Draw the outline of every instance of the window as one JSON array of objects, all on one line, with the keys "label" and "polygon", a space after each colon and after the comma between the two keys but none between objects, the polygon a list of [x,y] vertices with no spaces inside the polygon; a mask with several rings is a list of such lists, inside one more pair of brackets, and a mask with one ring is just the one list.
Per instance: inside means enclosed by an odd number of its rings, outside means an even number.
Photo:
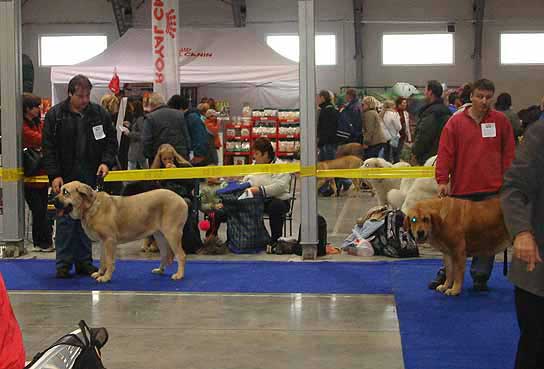
[{"label": "window", "polygon": [[454,43],[453,34],[447,33],[442,33],[438,34],[384,34],[382,41],[382,59],[384,65],[430,65],[441,64],[445,65],[454,63]]},{"label": "window", "polygon": [[103,35],[77,35],[73,36],[40,36],[39,42],[40,54],[40,66],[65,65],[71,65],[79,63],[89,59],[99,54],[107,48],[107,36]]},{"label": "window", "polygon": [[544,43],[544,33],[502,33],[500,40],[500,56],[501,64],[544,64],[544,48],[541,47]]},{"label": "window", "polygon": [[[269,35],[266,39],[267,45],[281,55],[295,62],[299,62],[299,35]],[[336,35],[326,34],[328,35],[316,35],[315,40],[316,45],[315,49],[316,65],[336,65]]]}]

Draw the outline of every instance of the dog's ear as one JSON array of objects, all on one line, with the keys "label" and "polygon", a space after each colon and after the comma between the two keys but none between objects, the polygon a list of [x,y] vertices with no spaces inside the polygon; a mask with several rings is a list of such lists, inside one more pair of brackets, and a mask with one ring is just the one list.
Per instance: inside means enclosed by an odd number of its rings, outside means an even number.
[{"label": "dog's ear", "polygon": [[442,224],[443,222],[442,218],[438,212],[431,212],[430,215],[431,223],[433,231],[438,230],[439,230],[442,228]]},{"label": "dog's ear", "polygon": [[76,190],[83,198],[89,201],[92,201],[96,195],[96,194],[89,185],[82,184],[78,186]]}]

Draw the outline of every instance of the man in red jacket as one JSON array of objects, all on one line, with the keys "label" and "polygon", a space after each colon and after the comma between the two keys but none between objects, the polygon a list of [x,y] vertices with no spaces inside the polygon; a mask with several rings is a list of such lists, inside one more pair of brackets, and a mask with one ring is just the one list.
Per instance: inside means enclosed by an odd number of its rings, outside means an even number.
[{"label": "man in red jacket", "polygon": [[25,365],[25,351],[24,351],[22,335],[18,324],[12,309],[2,275],[0,273],[0,369],[22,369]]},{"label": "man in red jacket", "polygon": [[[503,183],[504,174],[510,166],[515,155],[515,145],[512,127],[505,115],[490,108],[495,89],[494,83],[486,79],[481,79],[474,83],[471,95],[472,104],[451,117],[444,128],[441,135],[436,166],[436,178],[438,185],[439,196],[448,196],[475,201],[480,201],[497,195]],[[478,291],[488,291],[487,282],[491,274],[494,262],[494,257],[473,257],[470,273],[473,280],[473,288]],[[440,271],[436,278],[428,287],[435,288],[436,282],[440,283],[445,277]]]}]

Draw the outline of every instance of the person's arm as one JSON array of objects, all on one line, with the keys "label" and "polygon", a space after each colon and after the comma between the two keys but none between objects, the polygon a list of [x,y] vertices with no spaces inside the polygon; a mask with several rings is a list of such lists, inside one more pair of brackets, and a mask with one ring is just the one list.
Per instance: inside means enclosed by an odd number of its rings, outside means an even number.
[{"label": "person's arm", "polygon": [[533,270],[535,262],[539,262],[538,249],[533,237],[532,218],[531,220],[533,206],[539,206],[532,202],[544,184],[544,152],[541,148],[544,143],[544,125],[533,125],[526,133],[511,167],[505,174],[503,186],[501,192],[501,203],[505,224],[514,241],[515,256],[528,263],[528,270]]},{"label": "person's arm", "polygon": [[450,121],[444,128],[440,138],[438,152],[438,157],[436,163],[435,176],[436,180],[439,185],[447,185],[449,182],[449,177],[453,170],[455,163],[455,125]]},{"label": "person's arm", "polygon": [[418,123],[416,130],[416,134],[413,147],[412,148],[412,152],[418,159],[425,155],[432,146],[435,139],[436,131],[436,120],[432,114],[428,114],[428,115],[421,119]]},{"label": "person's arm", "polygon": [[365,125],[363,130],[364,134],[364,144],[368,145],[370,146],[373,142],[376,131],[379,127],[377,123],[378,123],[376,119],[377,115],[365,114],[364,119],[364,123]]},{"label": "person's arm", "polygon": [[182,124],[182,132],[185,138],[187,147],[187,152],[192,151],[192,142],[191,137],[188,126],[189,122],[188,122],[187,118],[184,117],[182,112],[182,119],[180,124]]},{"label": "person's arm", "polygon": [[110,114],[101,108],[104,122],[103,127],[105,135],[105,145],[104,149],[102,153],[102,157],[101,164],[105,164],[110,170],[115,164],[118,151],[118,147],[117,134],[116,129],[112,123]]},{"label": "person's arm", "polygon": [[508,119],[504,115],[504,121],[502,125],[503,127],[502,138],[501,136],[502,142],[502,157],[503,173],[505,173],[510,167],[514,159],[515,155],[515,142],[513,129]]},{"label": "person's arm", "polygon": [[42,132],[43,128],[41,129],[36,130],[31,128],[28,124],[24,123],[23,124],[23,141],[25,146],[41,147],[42,137]]},{"label": "person's arm", "polygon": [[280,174],[272,176],[272,180],[270,184],[261,186],[261,190],[265,198],[270,198],[279,196],[284,193],[289,193],[289,187],[291,178],[291,174],[287,173],[283,173],[285,174]]},{"label": "person's arm", "polygon": [[57,142],[57,130],[56,123],[57,125],[55,110],[50,110],[45,117],[44,127],[42,133],[43,164],[51,183],[56,177],[62,177],[62,173],[59,161],[59,146],[63,143]]}]

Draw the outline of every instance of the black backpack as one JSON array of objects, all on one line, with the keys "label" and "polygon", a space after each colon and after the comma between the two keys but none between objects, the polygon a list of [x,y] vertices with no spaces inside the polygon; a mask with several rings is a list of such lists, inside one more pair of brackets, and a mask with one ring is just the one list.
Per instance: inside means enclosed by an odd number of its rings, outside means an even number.
[{"label": "black backpack", "polygon": [[403,212],[399,210],[393,210],[386,213],[384,220],[384,224],[373,234],[374,238],[370,241],[374,249],[375,255],[387,256],[397,258],[418,257],[419,253],[417,244],[411,233],[403,228],[403,225],[405,216]]},{"label": "black backpack", "polygon": [[100,349],[108,342],[108,331],[104,328],[89,328],[84,320],[79,321],[80,333],[71,333],[64,336],[59,339],[52,345],[42,352],[35,355],[33,359],[24,369],[45,368],[72,369],[105,369],[102,362]]},{"label": "black backpack", "polygon": [[[318,214],[317,220],[318,222],[318,236],[317,257],[326,255],[327,235],[327,223],[324,217]],[[302,255],[302,248],[300,244],[301,238],[301,228],[299,225],[298,244],[292,252],[298,255]]]}]

